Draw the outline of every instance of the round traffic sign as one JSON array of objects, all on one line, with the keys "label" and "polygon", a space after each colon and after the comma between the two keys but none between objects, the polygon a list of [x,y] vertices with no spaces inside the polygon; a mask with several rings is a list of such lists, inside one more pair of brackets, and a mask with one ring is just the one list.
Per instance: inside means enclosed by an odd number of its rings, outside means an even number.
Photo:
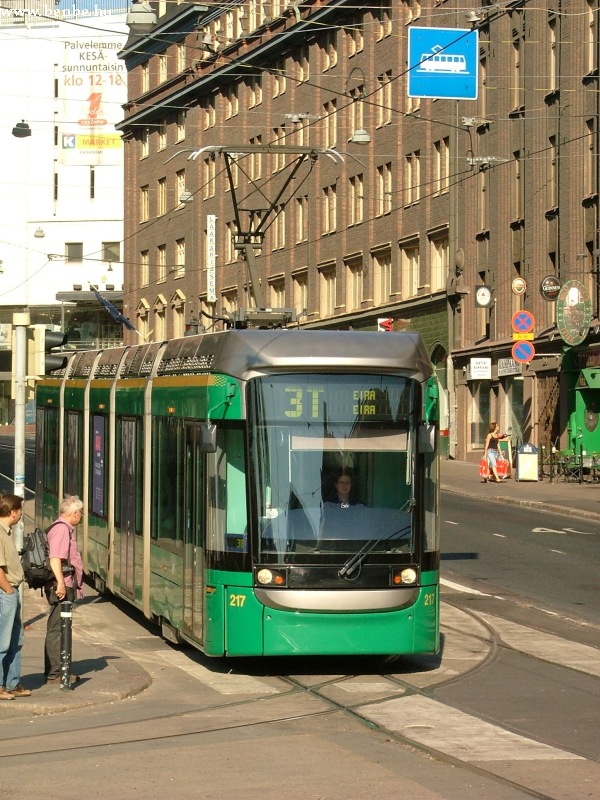
[{"label": "round traffic sign", "polygon": [[519,333],[527,333],[531,332],[535,323],[534,315],[530,312],[525,310],[521,310],[514,313],[512,317],[512,326],[513,330]]},{"label": "round traffic sign", "polygon": [[535,349],[533,345],[530,341],[524,340],[515,343],[512,348],[512,358],[518,363],[526,363],[532,360],[535,354]]}]

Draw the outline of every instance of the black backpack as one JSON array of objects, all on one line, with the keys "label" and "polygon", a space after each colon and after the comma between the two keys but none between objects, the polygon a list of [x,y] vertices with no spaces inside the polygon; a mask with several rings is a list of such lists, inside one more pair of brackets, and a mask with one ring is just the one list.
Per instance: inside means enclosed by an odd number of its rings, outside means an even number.
[{"label": "black backpack", "polygon": [[47,533],[57,523],[53,523],[45,532],[37,528],[25,537],[23,549],[20,551],[21,561],[25,579],[30,588],[36,589],[41,588],[56,578],[50,566],[48,541],[47,540]]}]

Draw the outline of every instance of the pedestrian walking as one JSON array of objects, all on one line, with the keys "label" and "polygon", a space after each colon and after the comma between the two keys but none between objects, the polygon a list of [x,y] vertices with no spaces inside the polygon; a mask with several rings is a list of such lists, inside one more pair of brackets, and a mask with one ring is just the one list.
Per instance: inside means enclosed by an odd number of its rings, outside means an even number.
[{"label": "pedestrian walking", "polygon": [[497,422],[491,422],[489,427],[484,446],[484,456],[488,461],[490,472],[494,479],[490,476],[490,480],[494,480],[497,482],[501,482],[497,469],[498,461],[500,457],[499,446],[499,440],[507,438],[507,434],[500,433],[500,428]]}]

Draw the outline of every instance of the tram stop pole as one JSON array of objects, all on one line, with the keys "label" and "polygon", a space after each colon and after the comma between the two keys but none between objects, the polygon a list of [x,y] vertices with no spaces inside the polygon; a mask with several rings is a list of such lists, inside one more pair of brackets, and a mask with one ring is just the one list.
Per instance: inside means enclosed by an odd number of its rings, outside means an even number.
[{"label": "tram stop pole", "polygon": [[72,647],[72,626],[73,610],[74,602],[67,600],[60,602],[61,626],[61,645],[60,656],[61,660],[60,677],[60,690],[72,690],[71,677]]}]

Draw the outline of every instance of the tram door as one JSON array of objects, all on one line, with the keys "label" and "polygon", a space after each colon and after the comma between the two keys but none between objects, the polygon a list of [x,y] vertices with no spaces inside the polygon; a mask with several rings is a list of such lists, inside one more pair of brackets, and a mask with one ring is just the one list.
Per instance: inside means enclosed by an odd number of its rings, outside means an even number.
[{"label": "tram door", "polygon": [[201,439],[200,426],[194,423],[186,425],[185,431],[184,519],[183,607],[183,626],[185,633],[198,642],[203,643],[203,603],[204,593],[203,576],[204,560],[203,511],[205,491],[205,456],[201,451]]},{"label": "tram door", "polygon": [[141,462],[136,457],[136,419],[124,418],[120,422],[120,478],[119,485],[120,495],[117,507],[117,524],[120,528],[120,588],[123,593],[133,598],[135,589],[135,538],[136,516],[136,489],[139,484],[137,473],[141,468]]}]

